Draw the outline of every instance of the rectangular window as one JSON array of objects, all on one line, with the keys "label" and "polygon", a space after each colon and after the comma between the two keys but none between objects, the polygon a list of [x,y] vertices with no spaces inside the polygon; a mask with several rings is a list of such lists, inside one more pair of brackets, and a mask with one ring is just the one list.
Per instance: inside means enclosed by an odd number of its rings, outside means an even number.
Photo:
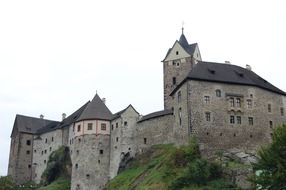
[{"label": "rectangular window", "polygon": [[51,139],[52,143],[54,141],[54,137],[52,137]]},{"label": "rectangular window", "polygon": [[248,99],[247,102],[247,108],[252,108],[252,100]]},{"label": "rectangular window", "polygon": [[210,97],[208,96],[204,96],[204,100],[205,104],[209,104],[210,102]]},{"label": "rectangular window", "polygon": [[113,123],[111,126],[111,130],[115,129],[114,128]]},{"label": "rectangular window", "polygon": [[182,102],[181,101],[181,91],[179,91],[178,94],[178,103]]},{"label": "rectangular window", "polygon": [[118,128],[118,123],[116,123],[116,128]]},{"label": "rectangular window", "polygon": [[209,122],[210,120],[211,122],[211,117],[210,112],[205,112],[205,120]]},{"label": "rectangular window", "polygon": [[284,116],[284,108],[282,107],[281,106],[280,111],[281,116]]},{"label": "rectangular window", "polygon": [[81,125],[78,125],[77,127],[77,131],[80,132],[81,130]]},{"label": "rectangular window", "polygon": [[47,143],[47,137],[45,140],[45,143]]},{"label": "rectangular window", "polygon": [[28,151],[27,149],[26,154],[29,155],[30,153],[29,149]]},{"label": "rectangular window", "polygon": [[183,109],[179,108],[179,113],[178,111],[179,117],[179,125],[182,126],[182,110]]},{"label": "rectangular window", "polygon": [[116,136],[116,142],[120,141],[119,140],[118,136],[117,138]]},{"label": "rectangular window", "polygon": [[234,105],[234,98],[230,98],[230,107],[234,107],[235,103]]},{"label": "rectangular window", "polygon": [[29,145],[27,146],[31,145],[31,140],[27,140],[26,143],[26,145]]},{"label": "rectangular window", "polygon": [[234,116],[230,116],[230,123],[233,124],[235,123],[235,117]]},{"label": "rectangular window", "polygon": [[236,105],[237,107],[241,107],[241,99],[240,98],[236,98]]},{"label": "rectangular window", "polygon": [[93,126],[93,124],[92,123],[88,123],[88,129],[86,130],[92,130]]},{"label": "rectangular window", "polygon": [[144,144],[147,144],[147,138],[144,138]]},{"label": "rectangular window", "polygon": [[271,112],[271,104],[268,104],[268,112]]},{"label": "rectangular window", "polygon": [[241,116],[237,116],[236,118],[237,120],[237,124],[241,124]]},{"label": "rectangular window", "polygon": [[248,117],[249,125],[253,125],[254,121],[253,122],[253,117]]},{"label": "rectangular window", "polygon": [[73,126],[73,133],[75,130],[75,126]]},{"label": "rectangular window", "polygon": [[128,126],[126,125],[128,124],[126,120],[124,123],[124,126]]},{"label": "rectangular window", "polygon": [[273,126],[273,121],[269,121],[269,127],[272,128]]},{"label": "rectangular window", "polygon": [[173,77],[172,80],[172,84],[175,85],[176,85],[176,77]]},{"label": "rectangular window", "polygon": [[102,131],[106,131],[106,124],[104,123],[101,124],[101,129]]},{"label": "rectangular window", "polygon": [[101,148],[100,152],[101,156],[103,154],[103,150]]}]

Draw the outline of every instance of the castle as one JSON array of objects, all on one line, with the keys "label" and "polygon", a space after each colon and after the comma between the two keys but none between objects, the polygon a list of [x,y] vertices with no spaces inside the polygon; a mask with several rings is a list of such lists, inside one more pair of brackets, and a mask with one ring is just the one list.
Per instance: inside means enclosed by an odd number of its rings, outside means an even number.
[{"label": "castle", "polygon": [[203,62],[197,43],[189,44],[183,32],[168,51],[163,61],[164,84],[164,110],[141,116],[132,105],[114,114],[105,106],[105,99],[101,99],[98,94],[68,117],[64,113],[62,121],[54,121],[20,115],[16,115],[11,137],[11,142],[8,173],[18,185],[30,181],[40,183],[42,174],[46,167],[49,155],[63,145],[69,147],[72,164],[71,190],[93,190],[102,189],[108,180],[116,176],[122,160],[134,156],[155,144],[172,143],[178,145],[187,144],[191,136],[197,137],[201,151],[205,152],[219,150],[225,150],[235,148],[243,150],[256,150],[262,145],[270,142],[273,127],[286,121],[285,109],[286,103],[286,93],[271,84],[253,72],[250,66],[244,68],[226,63]]}]

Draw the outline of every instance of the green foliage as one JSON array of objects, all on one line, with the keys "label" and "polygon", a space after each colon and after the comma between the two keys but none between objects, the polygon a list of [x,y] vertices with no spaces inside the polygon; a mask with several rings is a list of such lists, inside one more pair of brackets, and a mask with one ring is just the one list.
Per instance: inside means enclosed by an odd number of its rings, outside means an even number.
[{"label": "green foliage", "polygon": [[233,185],[226,182],[221,176],[221,169],[220,165],[208,162],[200,157],[198,145],[194,139],[193,139],[188,146],[177,148],[170,144],[166,145],[156,145],[146,152],[133,160],[132,162],[128,164],[127,168],[114,178],[107,184],[107,189],[112,190],[124,190],[128,189],[137,190],[158,190],[175,189],[196,190],[237,189]]},{"label": "green foliage", "polygon": [[0,176],[0,190],[14,190],[15,185],[14,185],[10,176]]},{"label": "green foliage", "polygon": [[70,188],[70,180],[69,178],[59,177],[59,178],[47,186],[43,187],[42,187],[38,190],[69,190]]},{"label": "green foliage", "polygon": [[258,176],[254,176],[252,180],[257,184],[259,184],[259,189],[286,189],[286,133],[286,125],[284,124],[279,126],[273,130],[273,140],[271,144],[267,146],[262,148],[258,153],[259,157],[258,163],[254,165],[254,169],[260,173]]},{"label": "green foliage", "polygon": [[70,177],[69,174],[68,168],[71,166],[71,160],[69,154],[69,148],[67,147],[62,146],[57,150],[51,153],[48,160],[47,167],[44,172],[42,176],[43,180],[45,184],[48,184],[52,182],[61,176],[68,178]]}]

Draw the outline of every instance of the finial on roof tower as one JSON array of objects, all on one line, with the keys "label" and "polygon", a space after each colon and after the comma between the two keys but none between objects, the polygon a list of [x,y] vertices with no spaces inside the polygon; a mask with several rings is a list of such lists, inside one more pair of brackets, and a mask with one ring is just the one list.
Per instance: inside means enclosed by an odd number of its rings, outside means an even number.
[{"label": "finial on roof tower", "polygon": [[182,34],[184,34],[184,20],[182,23]]}]

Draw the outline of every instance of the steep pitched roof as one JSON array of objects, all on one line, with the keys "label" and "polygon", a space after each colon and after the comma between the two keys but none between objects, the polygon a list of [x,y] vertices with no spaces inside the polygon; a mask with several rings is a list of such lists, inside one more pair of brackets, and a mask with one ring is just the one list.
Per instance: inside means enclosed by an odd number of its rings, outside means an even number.
[{"label": "steep pitched roof", "polygon": [[27,116],[17,114],[15,120],[13,129],[12,134],[16,127],[17,128],[19,132],[30,133],[30,134],[34,134],[38,131],[37,130],[52,123],[57,122],[57,121],[48,120],[44,119]]},{"label": "steep pitched roof", "polygon": [[45,133],[58,129],[63,128],[70,125],[71,124],[75,122],[82,113],[83,111],[90,102],[89,100],[87,103],[86,103],[73,113],[62,121],[63,122],[52,122],[49,124],[37,130],[36,134],[41,134]]},{"label": "steep pitched roof", "polygon": [[178,42],[182,47],[188,54],[193,55],[195,50],[198,45],[197,43],[189,44],[184,34],[182,33],[179,39],[180,40],[176,40],[172,48],[169,48],[169,49],[164,59],[163,58],[163,62],[168,56],[176,43]]},{"label": "steep pitched roof", "polygon": [[98,119],[107,120],[111,120],[112,116],[112,114],[105,104],[103,102],[100,97],[96,94],[92,101],[88,104],[82,113],[77,120],[78,121],[90,119]]},{"label": "steep pitched roof", "polygon": [[165,109],[167,110],[163,110],[151,113],[144,116],[138,121],[138,123],[143,122],[143,121],[159,117],[166,115],[170,115],[174,113],[173,112],[171,109]]},{"label": "steep pitched roof", "polygon": [[124,109],[114,114],[113,113],[112,120],[119,118],[123,112],[124,113],[129,107],[132,107],[133,110],[139,115],[139,114],[131,104]]},{"label": "steep pitched roof", "polygon": [[187,77],[174,89],[170,95],[177,91],[177,90],[187,79],[192,80],[197,80],[215,82],[244,85],[254,86],[267,90],[283,95],[286,95],[286,93],[268,82],[264,79],[252,71],[246,69],[235,65],[219,63],[207,62],[200,61],[189,73]]}]

